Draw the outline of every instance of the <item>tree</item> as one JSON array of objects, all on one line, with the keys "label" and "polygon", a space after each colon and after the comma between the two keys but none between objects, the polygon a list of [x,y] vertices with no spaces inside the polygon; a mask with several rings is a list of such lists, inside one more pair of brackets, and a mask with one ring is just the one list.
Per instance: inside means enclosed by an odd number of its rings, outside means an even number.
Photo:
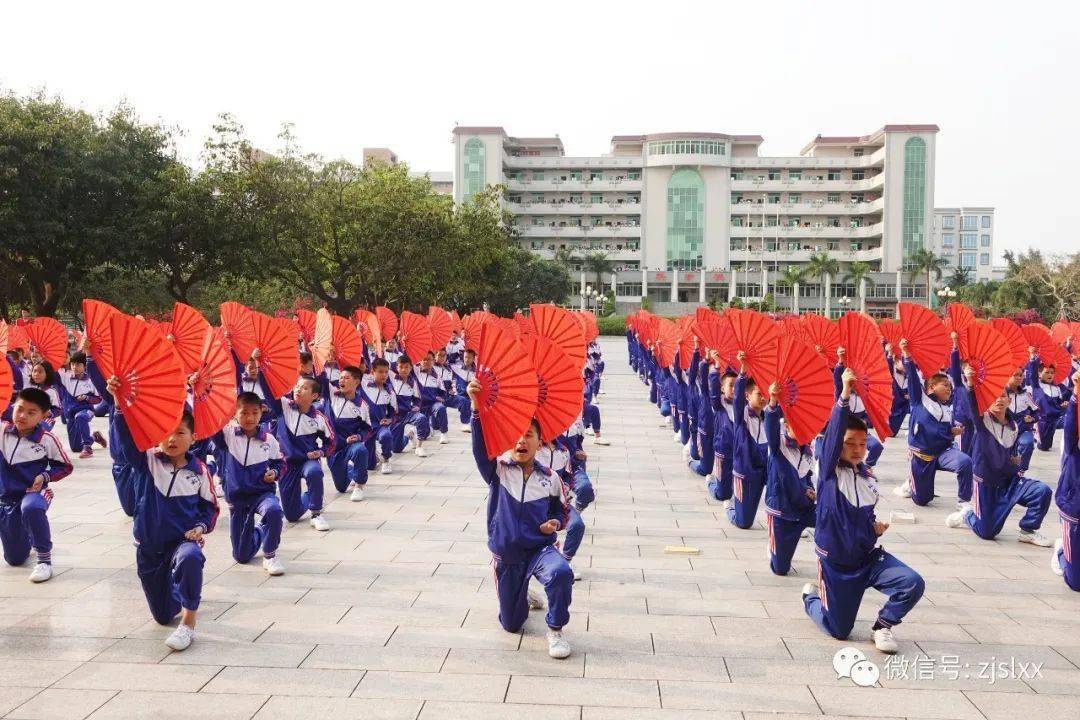
[{"label": "tree", "polygon": [[533,303],[563,303],[572,292],[574,283],[565,268],[553,262],[543,260],[523,248],[512,246],[498,255],[497,259],[486,269],[477,288],[481,290],[482,294],[466,299],[466,306],[479,307],[485,300],[493,313],[508,315]]},{"label": "tree", "polygon": [[782,273],[780,277],[776,279],[775,284],[784,287],[788,287],[792,289],[792,311],[795,315],[799,313],[799,291],[801,283],[806,279],[808,268],[793,265],[789,265]]},{"label": "tree", "polygon": [[870,264],[862,261],[856,261],[849,264],[847,269],[847,273],[844,277],[844,283],[850,283],[855,286],[860,302],[860,311],[865,311],[865,286],[873,287],[874,282],[870,275],[872,271]]},{"label": "tree", "polygon": [[993,281],[989,281],[970,284],[957,289],[957,300],[970,306],[973,310],[977,310],[982,315],[988,315],[993,313],[995,298],[996,294],[1001,286],[1001,282]]},{"label": "tree", "polygon": [[953,271],[949,278],[949,287],[957,290],[971,284],[971,269],[966,267],[958,266],[953,269]]},{"label": "tree", "polygon": [[840,271],[840,264],[836,259],[829,257],[826,251],[823,251],[812,254],[809,260],[807,268],[807,274],[808,278],[820,278],[823,282],[821,297],[825,298],[826,288],[823,286],[829,284],[830,279]]},{"label": "tree", "polygon": [[568,270],[572,268],[575,264],[580,264],[581,260],[577,253],[576,249],[563,246],[558,248],[554,252],[554,261],[563,266]]},{"label": "tree", "polygon": [[1037,310],[1047,323],[1060,319],[1080,319],[1080,253],[1045,256],[1038,250],[1030,249],[1018,255],[1006,251],[1007,270],[1006,277],[995,295],[995,309],[1004,312],[1011,310],[1028,309]]},{"label": "tree", "polygon": [[603,275],[613,273],[613,262],[608,259],[608,254],[603,251],[594,251],[586,254],[582,260],[583,269],[587,272],[593,273],[595,277],[595,282],[592,286],[599,291],[603,292]]},{"label": "tree", "polygon": [[943,257],[937,255],[932,251],[921,247],[908,257],[909,275],[912,279],[920,274],[925,272],[927,295],[927,307],[932,307],[933,289],[931,275],[940,281],[944,269],[947,265],[947,260]]}]

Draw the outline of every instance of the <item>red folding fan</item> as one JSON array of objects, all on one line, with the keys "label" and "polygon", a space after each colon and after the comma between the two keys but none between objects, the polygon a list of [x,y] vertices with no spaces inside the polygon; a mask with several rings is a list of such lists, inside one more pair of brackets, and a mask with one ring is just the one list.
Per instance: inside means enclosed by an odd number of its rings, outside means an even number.
[{"label": "red folding fan", "polygon": [[332,355],[339,367],[355,366],[359,363],[363,350],[361,335],[357,328],[345,318],[334,315],[324,307],[317,312],[314,336],[309,344],[316,373],[321,373],[326,363],[330,361]]},{"label": "red folding fan", "polygon": [[788,315],[777,320],[781,335],[803,340],[805,337],[803,325],[798,315]]},{"label": "red folding fan", "polygon": [[186,373],[193,373],[203,364],[203,354],[207,338],[210,333],[210,325],[199,311],[188,305],[178,302],[174,304],[172,325],[170,334],[171,340],[181,360],[182,365]]},{"label": "red folding fan", "polygon": [[194,379],[191,385],[196,438],[209,438],[226,425],[235,412],[237,389],[235,369],[230,354],[221,337],[209,331],[205,337],[204,347]]},{"label": "red folding fan", "polygon": [[29,347],[29,339],[23,327],[16,325],[10,325],[8,328],[8,349],[20,349],[27,350]]},{"label": "red folding fan", "polygon": [[[14,379],[11,365],[7,362],[0,362],[0,414],[6,411],[14,391]],[[6,352],[5,348],[2,352]]]},{"label": "red folding fan", "polygon": [[807,444],[825,427],[835,402],[832,376],[824,358],[815,352],[804,342],[788,335],[783,335],[779,338],[777,368],[766,381],[779,383],[781,391],[779,402],[786,422],[799,444]]},{"label": "red folding fan", "polygon": [[845,349],[844,363],[846,368],[852,370],[857,375],[856,391],[879,438],[883,441],[892,434],[888,422],[892,399],[892,377],[881,349],[881,336],[875,324],[867,315],[851,312],[845,314],[838,322],[841,346]]},{"label": "red folding fan", "polygon": [[923,306],[901,302],[899,306],[900,321],[903,335],[907,342],[907,350],[924,377],[937,373],[946,365],[952,345],[951,340],[941,319],[931,310]]},{"label": "red folding fan", "polygon": [[399,342],[402,350],[414,363],[418,363],[432,347],[432,333],[425,316],[405,311],[401,316],[398,331]]},{"label": "red folding fan", "polygon": [[899,356],[900,352],[899,344],[902,337],[902,328],[898,321],[891,319],[883,319],[878,321],[878,330],[886,341],[891,347],[891,351],[894,357]]},{"label": "red folding fan", "polygon": [[481,386],[475,408],[480,421],[488,457],[493,458],[512,448],[527,430],[536,412],[539,389],[536,369],[521,343],[515,340],[502,329],[491,323],[483,323],[480,333],[476,379]]},{"label": "red folding fan", "polygon": [[488,321],[488,313],[473,312],[461,318],[461,331],[462,337],[465,341],[465,348],[474,352],[480,350],[480,330]]},{"label": "red folding fan", "polygon": [[[106,355],[111,354],[111,331],[108,318],[121,312],[106,302],[90,299],[83,299],[82,304],[83,316],[90,353],[94,357],[96,362],[100,362]],[[105,362],[111,362],[107,358]]]},{"label": "red folding fan", "polygon": [[295,333],[287,323],[276,322],[276,319],[259,312],[250,311],[255,343],[253,349],[259,349],[259,371],[274,398],[280,398],[294,388],[300,371],[299,354]]},{"label": "red folding fan", "polygon": [[665,318],[661,318],[657,330],[657,335],[653,342],[653,355],[658,365],[663,368],[671,368],[675,360],[680,338],[680,333],[675,323]]},{"label": "red folding fan", "polygon": [[961,358],[967,359],[967,330],[970,325],[975,322],[975,317],[971,309],[962,303],[952,302],[947,306],[947,316],[944,321],[947,334],[951,337],[952,332],[957,333],[957,343]]},{"label": "red folding fan", "polygon": [[300,338],[306,345],[310,343],[315,333],[316,317],[316,313],[310,310],[304,309],[298,309],[296,313],[296,323]]},{"label": "red folding fan", "polygon": [[836,323],[820,315],[811,312],[801,316],[804,331],[803,338],[808,345],[822,356],[830,367],[836,366],[837,358],[836,351],[840,344],[838,327]]},{"label": "red folding fan", "polygon": [[9,335],[7,323],[2,319],[0,319],[0,356],[6,353],[8,349],[8,335]]},{"label": "red folding fan", "polygon": [[582,411],[584,382],[581,373],[564,351],[549,340],[534,334],[523,335],[522,344],[536,369],[538,389],[536,417],[540,421],[542,442],[547,442],[566,431]]},{"label": "red folding fan", "polygon": [[56,320],[49,317],[38,317],[31,323],[23,326],[32,348],[55,368],[59,368],[67,361],[68,333],[66,327]]},{"label": "red folding fan", "polygon": [[685,327],[678,327],[679,333],[679,338],[677,346],[679,354],[679,363],[680,367],[684,372],[689,370],[693,360],[693,356],[695,349],[695,337],[688,323]]},{"label": "red folding fan", "polygon": [[1072,328],[1070,323],[1062,321],[1057,321],[1051,327],[1051,336],[1054,342],[1062,346],[1072,337]]},{"label": "red folding fan", "polygon": [[1006,318],[997,318],[990,320],[991,327],[999,333],[1006,341],[1010,349],[1011,357],[1011,364],[1014,370],[1025,366],[1029,360],[1028,343],[1018,325],[1014,322]]},{"label": "red folding fan", "polygon": [[1071,345],[1071,351],[1074,357],[1080,357],[1080,322],[1070,322],[1070,333],[1072,338],[1074,339]]},{"label": "red folding fan", "polygon": [[381,356],[382,352],[382,334],[381,325],[376,315],[368,310],[358,308],[354,314],[354,319],[364,341],[370,346],[376,348],[376,354]]},{"label": "red folding fan", "polygon": [[511,318],[494,317],[496,318],[488,321],[495,323],[502,329],[507,332],[516,340],[521,340],[521,329],[518,323]]},{"label": "red folding fan", "polygon": [[117,408],[124,416],[136,447],[141,451],[149,450],[170,434],[180,422],[186,401],[186,377],[175,348],[147,323],[132,317],[117,313],[109,318],[112,349],[111,365],[101,362],[101,370],[104,378],[117,377],[121,383],[116,394]]},{"label": "red folding fan", "polygon": [[968,354],[966,358],[969,365],[974,371],[973,387],[979,414],[986,412],[992,402],[1002,394],[1006,383],[1015,369],[1012,364],[1012,354],[1006,339],[989,324],[975,321],[965,327],[966,343]]},{"label": "red folding fan", "polygon": [[451,318],[453,330],[459,333],[463,332],[462,331],[462,322],[461,318],[456,310],[451,310],[449,314]]},{"label": "red folding fan", "polygon": [[518,338],[522,337],[526,335],[535,333],[535,327],[530,318],[525,316],[521,312],[515,311],[513,317],[514,322],[517,323],[519,329]]},{"label": "red folding fan", "polygon": [[427,320],[432,337],[431,344],[431,349],[435,351],[444,349],[452,336],[453,330],[453,322],[450,314],[440,307],[436,306],[430,306],[428,311]]},{"label": "red folding fan", "polygon": [[695,321],[702,322],[709,320],[717,320],[721,317],[720,313],[705,306],[700,306],[695,309]]},{"label": "red folding fan", "polygon": [[[746,355],[744,361],[748,374],[758,382],[763,382],[774,373],[777,363],[777,345],[780,335],[779,328],[775,322],[758,311],[734,309],[726,312],[725,317],[731,326],[736,352],[741,351]],[[738,368],[737,364],[732,367]]]},{"label": "red folding fan", "polygon": [[228,334],[229,344],[232,350],[243,363],[250,359],[252,353],[257,346],[253,317],[253,311],[240,303],[229,301],[221,304],[220,308],[221,324]]},{"label": "red folding fan", "polygon": [[1068,352],[1058,345],[1054,343],[1049,333],[1044,331],[1045,326],[1034,324],[1030,324],[1019,327],[1030,347],[1034,347],[1043,367],[1054,367],[1053,383],[1059,384],[1065,381],[1071,368],[1071,359]]},{"label": "red folding fan", "polygon": [[532,304],[530,308],[530,316],[536,329],[537,334],[547,338],[564,350],[579,369],[583,367],[586,359],[586,344],[583,332],[578,322],[569,311],[550,304]]},{"label": "red folding fan", "polygon": [[583,312],[582,316],[585,326],[585,339],[587,344],[598,338],[600,333],[597,319],[595,314],[591,312]]},{"label": "red folding fan", "polygon": [[727,367],[733,367],[737,365],[736,356],[737,352],[735,338],[730,324],[727,318],[719,315],[708,320],[695,322],[699,343],[709,350],[717,352],[725,366],[718,369],[723,370]]},{"label": "red folding fan", "polygon": [[396,336],[399,328],[399,323],[398,318],[392,310],[384,306],[377,306],[375,312],[379,321],[383,340],[387,340]]}]

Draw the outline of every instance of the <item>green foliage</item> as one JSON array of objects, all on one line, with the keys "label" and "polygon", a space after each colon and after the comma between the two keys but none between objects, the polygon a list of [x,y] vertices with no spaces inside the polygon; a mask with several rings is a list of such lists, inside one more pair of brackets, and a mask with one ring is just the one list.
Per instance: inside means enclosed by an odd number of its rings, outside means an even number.
[{"label": "green foliage", "polygon": [[965,287],[971,283],[971,269],[958,266],[954,268],[948,280],[949,287],[955,290]]},{"label": "green foliage", "polygon": [[602,336],[620,336],[625,335],[626,330],[625,317],[612,315],[598,319],[598,327]]}]

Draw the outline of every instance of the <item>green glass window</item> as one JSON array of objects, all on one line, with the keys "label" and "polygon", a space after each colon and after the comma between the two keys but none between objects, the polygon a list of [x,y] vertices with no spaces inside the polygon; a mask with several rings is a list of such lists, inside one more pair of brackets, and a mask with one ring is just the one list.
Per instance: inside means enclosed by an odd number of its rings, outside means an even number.
[{"label": "green glass window", "polygon": [[674,270],[700,269],[702,265],[705,190],[702,178],[695,169],[683,168],[672,173],[667,186],[667,233],[666,252],[667,268]]},{"label": "green glass window", "polygon": [[484,144],[479,138],[472,138],[466,142],[464,149],[463,166],[464,185],[463,200],[470,200],[478,193],[484,189],[486,183],[485,172],[486,156]]},{"label": "green glass window", "polygon": [[902,237],[904,258],[909,257],[924,246],[925,203],[926,177],[926,146],[923,138],[913,137],[905,142],[904,155],[904,176]]}]

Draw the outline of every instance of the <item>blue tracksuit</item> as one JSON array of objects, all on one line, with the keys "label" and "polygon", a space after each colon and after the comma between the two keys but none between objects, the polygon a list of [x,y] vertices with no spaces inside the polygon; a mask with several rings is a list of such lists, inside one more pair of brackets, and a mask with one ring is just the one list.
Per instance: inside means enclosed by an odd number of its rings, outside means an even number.
[{"label": "blue tracksuit", "polygon": [[198,526],[207,534],[214,529],[218,515],[218,507],[211,477],[203,464],[190,454],[185,465],[176,469],[170,459],[155,449],[143,453],[135,447],[122,412],[114,415],[126,464],[131,467],[135,489],[136,507],[133,527],[138,575],[153,618],[160,624],[168,624],[182,609],[197,610],[201,600],[204,557],[200,543],[187,540],[184,534]]},{"label": "blue tracksuit", "polygon": [[765,494],[765,507],[769,533],[770,567],[775,574],[786,575],[790,568],[792,559],[803,530],[815,525],[815,504],[806,493],[813,488],[812,479],[813,456],[809,446],[800,446],[792,439],[788,437],[781,426],[781,408],[766,407],[764,420],[769,452],[767,480]]},{"label": "blue tracksuit", "polygon": [[[323,472],[320,459],[310,459],[307,454],[319,451],[324,458],[333,455],[335,448],[335,436],[329,420],[314,405],[303,413],[293,399],[287,396],[279,400],[281,412],[277,420],[276,436],[285,464],[284,472],[278,483],[282,508],[287,521],[296,522],[309,510],[313,517],[320,514],[323,506]],[[301,492],[301,481],[307,484],[307,492]]]},{"label": "blue tracksuit", "polygon": [[[398,403],[396,394],[389,379],[382,387],[378,386],[373,378],[367,378],[361,384],[362,399],[367,406],[372,430],[365,440],[368,456],[369,470],[374,468],[378,460],[388,460],[394,452],[394,440],[393,429],[398,417]],[[384,419],[389,424],[383,424]]]},{"label": "blue tracksuit", "polygon": [[436,372],[436,368],[432,365],[432,370],[428,372],[420,368],[415,371],[416,380],[420,388],[420,412],[426,416],[432,429],[441,433],[448,433],[447,402],[447,394],[445,386]]},{"label": "blue tracksuit", "polygon": [[[969,411],[964,413],[963,422],[972,433],[973,483],[972,512],[966,516],[967,525],[982,539],[992,539],[999,534],[1013,507],[1019,505],[1028,509],[1020,523],[1021,529],[1031,531],[1039,528],[1051,504],[1052,492],[1046,484],[1019,473],[1019,459],[1017,453],[1019,430],[1015,422],[1009,417],[1004,425],[997,422],[988,411],[974,418]],[[966,408],[977,409],[976,399],[972,390],[964,388]]]},{"label": "blue tracksuit", "polygon": [[[370,436],[372,431],[370,410],[358,389],[353,398],[348,398],[339,390],[333,390],[322,402],[323,412],[330,422],[336,437],[335,452],[327,457],[327,462],[335,488],[341,493],[346,492],[351,484],[362,486],[368,482],[369,459],[366,438]],[[348,438],[357,436],[356,442],[348,442]]]},{"label": "blue tracksuit", "polygon": [[581,514],[596,497],[589,477],[582,464],[575,461],[572,450],[563,437],[555,439],[549,446],[542,447],[535,458],[558,475],[566,489],[573,493],[574,502],[568,506],[568,516],[565,541],[562,548],[563,555],[569,560],[573,559],[583,540],[585,527]]},{"label": "blue tracksuit", "polygon": [[63,419],[66,424],[70,450],[75,452],[91,447],[94,441],[90,428],[90,423],[94,416],[94,406],[101,401],[99,392],[88,372],[77,376],[68,371],[62,369],[57,371],[59,392],[61,399]]},{"label": "blue tracksuit", "polygon": [[260,372],[253,377],[247,374],[244,364],[233,351],[232,353],[237,381],[237,393],[251,392],[257,395],[263,402],[264,409],[260,422],[270,433],[276,432],[274,425],[277,414],[273,395]]},{"label": "blue tracksuit", "polygon": [[712,376],[716,374],[710,372],[710,366],[703,362],[699,368],[698,373],[697,409],[697,433],[695,438],[698,457],[689,463],[690,469],[699,475],[708,477],[712,473],[715,466],[715,452],[714,448],[715,430],[715,416],[711,394]]},{"label": "blue tracksuit", "polygon": [[[105,406],[109,422],[109,444],[108,449],[112,463],[111,471],[119,501],[123,511],[128,517],[133,517],[135,512],[135,490],[130,466],[125,461],[118,428],[114,420],[115,411],[114,404],[114,399],[107,391],[102,398],[102,402]],[[106,387],[106,380],[101,374],[100,369],[92,357],[87,358],[87,372],[97,387]]]},{"label": "blue tracksuit", "polygon": [[1026,380],[1038,409],[1037,426],[1037,448],[1047,452],[1052,446],[1055,431],[1062,425],[1066,405],[1072,391],[1065,385],[1041,382],[1038,375],[1042,365],[1036,356],[1029,363],[1026,369]]},{"label": "blue tracksuit", "polygon": [[406,435],[406,427],[411,426],[419,440],[426,440],[431,434],[431,425],[429,419],[422,411],[422,401],[420,384],[414,372],[410,374],[407,380],[403,380],[396,376],[390,380],[397,402],[398,413],[396,422],[392,428],[394,439],[394,452],[402,453],[409,441]]},{"label": "blue tracksuit", "polygon": [[[867,434],[867,453],[866,464],[871,467],[875,466],[883,450],[883,445],[872,432]],[[867,423],[868,427],[873,427],[861,398],[856,394],[852,394],[850,398],[850,408],[853,414]],[[837,363],[833,368],[834,390],[834,397],[839,399],[842,389],[842,375],[846,368],[843,363]]]},{"label": "blue tracksuit", "polygon": [[762,414],[751,412],[745,395],[748,379],[746,375],[740,374],[735,383],[733,404],[734,408],[733,477],[733,505],[726,511],[732,525],[745,529],[753,525],[765,484],[768,465],[768,446]]},{"label": "blue tracksuit", "polygon": [[1021,387],[1017,392],[1007,390],[1009,401],[1009,411],[1012,417],[1017,424],[1019,432],[1017,443],[1017,450],[1020,457],[1019,470],[1026,471],[1029,467],[1035,444],[1034,431],[1035,421],[1038,414],[1038,406],[1035,402],[1029,389]]},{"label": "blue tracksuit", "polygon": [[[51,530],[46,513],[53,495],[49,485],[71,474],[72,465],[56,436],[39,426],[24,437],[19,435],[14,423],[2,422],[0,426],[0,534],[5,562],[11,565],[22,565],[29,556],[32,547],[36,552],[38,562],[51,563]],[[41,490],[32,493],[28,491],[43,474]]]},{"label": "blue tracksuit", "polygon": [[717,389],[712,393],[714,413],[714,437],[713,441],[714,463],[712,476],[708,481],[708,488],[715,499],[722,501],[731,499],[733,494],[733,473],[735,427],[734,418],[734,404],[723,399],[717,381]]},{"label": "blue tracksuit", "polygon": [[283,520],[283,510],[275,492],[276,482],[265,482],[266,471],[273,471],[279,479],[285,469],[277,439],[260,426],[254,436],[249,436],[234,420],[211,439],[210,452],[214,455],[226,498],[230,508],[230,532],[233,558],[240,563],[248,563],[261,548],[266,559],[274,557],[279,546]]},{"label": "blue tracksuit", "polygon": [[1064,444],[1061,469],[1055,499],[1058,509],[1062,527],[1061,549],[1056,550],[1066,584],[1073,590],[1080,591],[1080,558],[1073,553],[1080,551],[1080,448],[1077,440],[1078,410],[1076,397],[1071,397],[1063,421],[1063,430]]},{"label": "blue tracksuit", "polygon": [[448,396],[447,404],[459,411],[459,419],[462,424],[468,424],[471,420],[472,407],[470,399],[467,394],[467,387],[470,381],[475,378],[475,365],[467,367],[463,364],[451,365],[452,378],[454,383],[454,393]]},{"label": "blue tracksuit", "polygon": [[819,571],[819,593],[804,597],[804,609],[820,628],[837,639],[846,639],[851,632],[866,588],[871,587],[889,596],[877,617],[877,623],[887,628],[899,624],[921,597],[925,588],[924,580],[913,570],[877,545],[875,506],[879,498],[871,470],[864,464],[855,467],[839,462],[849,410],[849,403],[838,401],[827,424],[819,466],[821,475],[818,485],[815,539]]},{"label": "blue tracksuit", "polygon": [[[885,355],[892,379],[892,390],[893,400],[890,410],[889,423],[891,436],[895,437],[901,428],[904,420],[908,415],[910,408],[910,400],[908,390],[908,377],[903,370],[903,366],[898,367],[890,353]],[[917,377],[914,382],[919,382]]]},{"label": "blue tracksuit", "polygon": [[527,590],[529,579],[534,576],[544,585],[548,600],[547,625],[558,630],[568,623],[574,576],[566,559],[556,548],[557,534],[543,535],[538,528],[549,520],[557,520],[560,528],[566,525],[567,511],[564,491],[559,476],[536,462],[533,472],[526,477],[522,467],[513,461],[487,458],[482,429],[478,416],[474,415],[472,421],[472,447],[475,462],[489,490],[486,506],[488,546],[494,557],[496,588],[500,605],[499,622],[509,632],[518,632],[528,616]]},{"label": "blue tracksuit", "polygon": [[[963,389],[962,385],[956,387],[949,403],[941,403],[923,391],[923,387],[913,379],[918,377],[914,362],[908,357],[904,361],[907,376],[913,380],[908,383],[911,414],[908,435],[910,462],[909,482],[912,500],[916,505],[925,506],[933,499],[937,468],[956,473],[958,485],[958,497],[961,502],[968,502],[971,498],[972,465],[970,456],[957,449],[954,445],[955,438],[951,431],[955,424],[953,402]],[[952,354],[954,364],[959,364],[958,353],[955,349]]]}]

